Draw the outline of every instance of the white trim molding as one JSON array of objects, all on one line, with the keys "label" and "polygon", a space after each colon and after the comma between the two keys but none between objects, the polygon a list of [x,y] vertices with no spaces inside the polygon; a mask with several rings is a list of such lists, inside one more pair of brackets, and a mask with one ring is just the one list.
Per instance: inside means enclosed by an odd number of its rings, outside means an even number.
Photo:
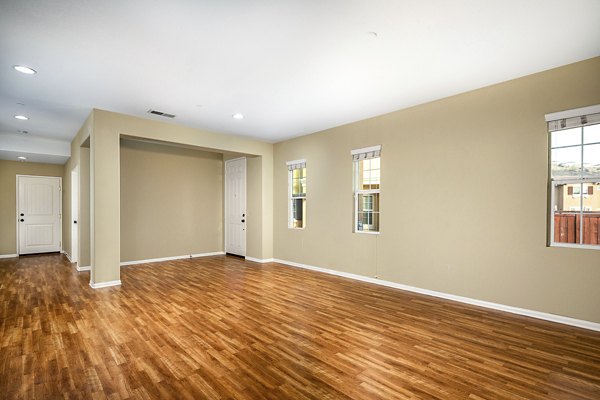
[{"label": "white trim molding", "polygon": [[96,289],[114,286],[118,286],[121,285],[121,280],[113,280],[115,281],[111,281],[95,283],[92,281],[91,280],[89,284],[92,288]]},{"label": "white trim molding", "polygon": [[65,250],[61,250],[61,253],[64,254],[69,261],[70,263],[74,263],[73,262],[70,256]]},{"label": "white trim molding", "polygon": [[299,164],[306,164],[306,159],[299,159],[297,160],[287,161],[286,164],[288,166]]},{"label": "white trim molding", "polygon": [[366,148],[355,149],[351,150],[351,155],[353,155],[371,152],[381,151],[382,147],[381,145],[374,145],[376,146],[364,147]]},{"label": "white trim molding", "polygon": [[16,254],[2,254],[1,256],[0,254],[0,259],[9,258],[16,258],[19,256]]},{"label": "white trim molding", "polygon": [[583,107],[581,108],[562,111],[546,114],[545,117],[546,122],[575,117],[592,114],[600,113],[600,105],[593,105],[591,106]]},{"label": "white trim molding", "polygon": [[81,272],[84,271],[89,271],[91,270],[91,266],[81,266],[77,265],[76,267],[77,271]]},{"label": "white trim molding", "polygon": [[214,256],[225,255],[225,252],[223,251],[219,251],[217,252],[212,252],[204,253],[192,254],[190,258],[194,258],[207,257]]},{"label": "white trim molding", "polygon": [[593,322],[532,310],[494,303],[451,294],[415,287],[360,275],[307,265],[299,263],[278,259],[272,261],[282,264],[343,277],[356,280],[394,288],[444,299],[510,313],[577,327],[600,332],[600,323]]},{"label": "white trim molding", "polygon": [[193,254],[177,256],[174,256],[159,258],[140,260],[129,261],[121,262],[120,266],[132,265],[149,263],[169,261],[175,260],[196,258],[222,255],[226,254],[222,251],[214,252]]},{"label": "white trim molding", "polygon": [[272,258],[264,259],[260,259],[247,256],[245,256],[245,259],[248,261],[259,263],[266,263],[273,262],[276,261]]}]

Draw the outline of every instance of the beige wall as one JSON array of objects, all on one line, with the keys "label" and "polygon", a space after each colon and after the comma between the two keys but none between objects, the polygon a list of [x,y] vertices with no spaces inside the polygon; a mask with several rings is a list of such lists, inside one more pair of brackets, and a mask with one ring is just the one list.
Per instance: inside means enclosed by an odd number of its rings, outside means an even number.
[{"label": "beige wall", "polygon": [[79,254],[78,267],[88,267],[91,265],[90,254],[91,249],[90,240],[90,233],[91,229],[90,222],[90,157],[89,140],[93,125],[93,115],[90,115],[86,120],[71,144],[71,157],[64,166],[63,185],[63,212],[65,216],[63,219],[63,246],[65,251],[68,255],[72,254],[72,246],[71,229],[72,225],[71,210],[71,173],[74,168],[79,167],[79,216],[78,220],[79,238]]},{"label": "beige wall", "polygon": [[253,200],[260,205],[254,220],[248,220],[248,231],[255,229],[253,224],[260,224],[262,240],[247,243],[260,247],[247,246],[247,256],[258,258],[272,258],[272,176],[272,159],[273,145],[241,137],[219,134],[181,126],[99,110],[94,110],[92,114],[93,126],[90,137],[91,217],[91,255],[92,271],[91,278],[94,283],[110,283],[119,279],[120,247],[120,184],[119,139],[123,137],[152,140],[179,144],[190,147],[209,149],[225,153],[240,153],[261,157],[260,183],[249,180],[257,174],[249,175],[248,185],[258,185],[262,189],[252,193],[261,197]]},{"label": "beige wall", "polygon": [[129,261],[223,251],[223,167],[222,154],[163,145],[126,140],[122,140],[120,152],[121,242],[121,261]]},{"label": "beige wall", "polygon": [[[600,251],[547,247],[548,177],[548,140],[544,114],[600,103],[600,57],[415,107],[276,144],[274,150],[274,254],[276,258],[372,277],[426,289],[591,321],[600,322]],[[382,144],[381,199],[381,235],[352,234],[353,209],[351,149]],[[287,160],[307,159],[307,227],[303,230],[287,229]]]},{"label": "beige wall", "polygon": [[[263,248],[264,239],[262,235],[263,227],[263,222],[260,218],[263,210],[263,203],[260,194],[263,189],[262,168],[263,157],[247,158],[246,168],[247,183],[246,221],[248,222],[246,234],[246,247],[250,249],[257,248]],[[265,211],[272,213],[272,209],[265,205]]]},{"label": "beige wall", "polygon": [[63,177],[64,165],[23,162],[0,160],[0,255],[5,255],[16,254],[17,250],[16,243],[16,175],[30,175]]},{"label": "beige wall", "polygon": [[80,181],[79,186],[80,190],[79,197],[79,217],[78,221],[79,229],[79,267],[88,267],[91,265],[90,256],[90,149],[87,147],[80,147],[80,152],[79,177]]}]

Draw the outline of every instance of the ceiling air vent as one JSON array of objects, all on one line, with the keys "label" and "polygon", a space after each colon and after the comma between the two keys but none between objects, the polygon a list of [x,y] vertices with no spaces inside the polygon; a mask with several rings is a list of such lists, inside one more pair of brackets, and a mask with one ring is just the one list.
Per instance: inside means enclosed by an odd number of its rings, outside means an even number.
[{"label": "ceiling air vent", "polygon": [[152,114],[164,117],[170,118],[174,118],[176,116],[173,114],[171,114],[155,110],[150,109],[150,110],[146,111],[150,114]]}]

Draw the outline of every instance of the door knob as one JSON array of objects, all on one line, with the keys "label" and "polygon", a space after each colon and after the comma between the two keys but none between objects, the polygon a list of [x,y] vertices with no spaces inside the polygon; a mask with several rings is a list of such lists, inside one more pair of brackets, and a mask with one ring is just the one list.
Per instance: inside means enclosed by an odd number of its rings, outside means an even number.
[{"label": "door knob", "polygon": [[24,219],[20,219],[20,222],[24,222]]}]

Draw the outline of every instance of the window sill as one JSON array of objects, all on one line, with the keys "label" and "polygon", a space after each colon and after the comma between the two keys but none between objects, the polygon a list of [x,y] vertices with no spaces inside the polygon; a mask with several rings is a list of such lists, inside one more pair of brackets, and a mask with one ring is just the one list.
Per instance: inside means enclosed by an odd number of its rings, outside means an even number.
[{"label": "window sill", "polygon": [[289,230],[303,230],[306,228],[304,227],[300,228],[288,227]]},{"label": "window sill", "polygon": [[579,244],[561,243],[551,243],[549,247],[568,248],[581,249],[596,250],[600,250],[600,245],[583,245]]},{"label": "window sill", "polygon": [[361,234],[372,235],[379,235],[380,233],[379,231],[375,232],[376,231],[356,231],[356,229],[353,233]]}]

